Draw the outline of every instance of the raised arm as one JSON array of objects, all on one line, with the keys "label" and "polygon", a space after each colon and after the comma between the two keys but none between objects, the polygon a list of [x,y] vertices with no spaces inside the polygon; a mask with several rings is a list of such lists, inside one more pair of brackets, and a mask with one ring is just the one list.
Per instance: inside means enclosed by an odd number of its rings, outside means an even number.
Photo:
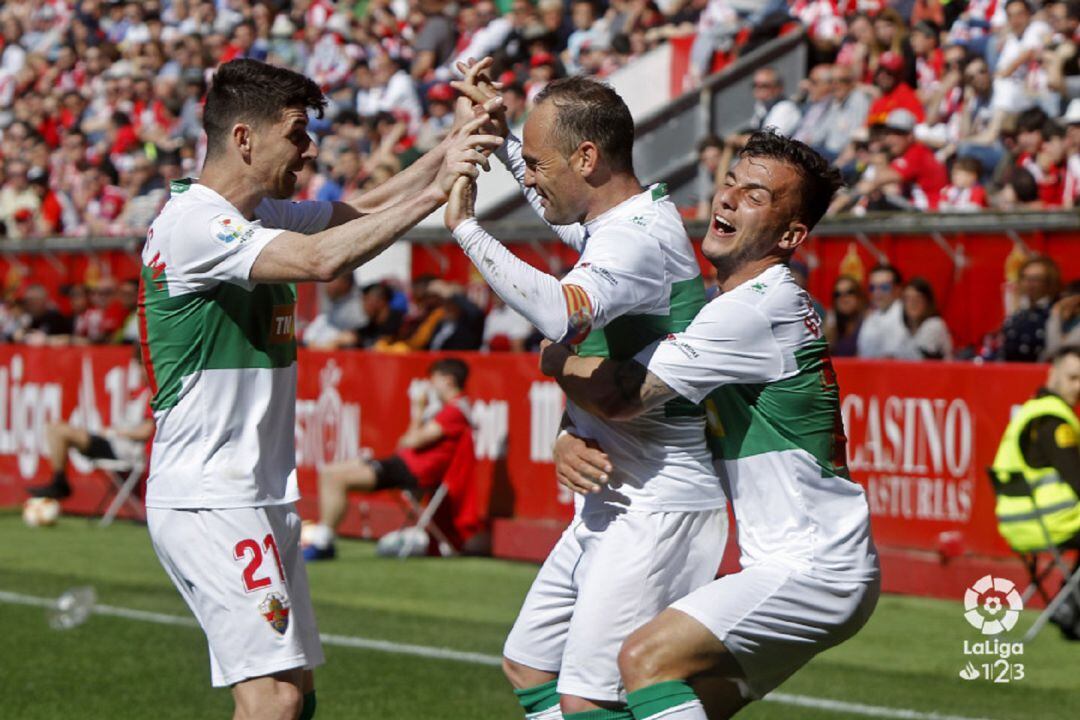
[{"label": "raised arm", "polygon": [[588,412],[602,418],[618,420],[633,418],[676,397],[677,393],[659,378],[634,360],[618,361],[596,357],[578,357],[566,344],[554,343],[544,349],[541,359],[541,373],[556,380],[571,401]]},{"label": "raised arm", "polygon": [[[526,199],[537,214],[543,220],[544,212],[540,197],[534,189],[527,186],[525,182],[526,165],[522,155],[522,141],[510,133],[503,106],[499,106],[489,113],[493,124],[486,130],[505,138],[505,143],[495,151],[495,155],[513,175]],[[458,68],[464,75],[464,80],[451,82],[451,85],[474,104],[487,108],[492,99],[497,97],[497,89],[485,73],[491,62],[490,57],[475,63],[459,63]],[[584,228],[580,225],[553,225],[544,221],[554,231],[563,243],[580,252],[584,244]]]},{"label": "raised arm", "polygon": [[355,268],[379,254],[403,234],[445,202],[456,179],[463,176],[473,180],[478,174],[480,166],[486,166],[487,161],[480,149],[497,147],[503,140],[495,136],[472,134],[487,121],[487,116],[480,116],[467,124],[455,143],[448,148],[434,182],[405,200],[373,214],[360,217],[311,235],[284,231],[268,243],[255,260],[249,275],[251,282],[290,282],[314,280],[326,281]]}]

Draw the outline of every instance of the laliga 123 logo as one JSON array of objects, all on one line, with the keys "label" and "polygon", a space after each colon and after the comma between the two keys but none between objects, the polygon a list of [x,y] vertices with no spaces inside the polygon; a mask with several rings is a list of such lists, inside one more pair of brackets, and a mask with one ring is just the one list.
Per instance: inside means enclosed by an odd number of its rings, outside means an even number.
[{"label": "laliga 123 logo", "polygon": [[1012,629],[1018,621],[1023,607],[1023,601],[1013,582],[1008,579],[986,575],[978,580],[966,591],[964,599],[965,619],[984,635],[996,635]]}]

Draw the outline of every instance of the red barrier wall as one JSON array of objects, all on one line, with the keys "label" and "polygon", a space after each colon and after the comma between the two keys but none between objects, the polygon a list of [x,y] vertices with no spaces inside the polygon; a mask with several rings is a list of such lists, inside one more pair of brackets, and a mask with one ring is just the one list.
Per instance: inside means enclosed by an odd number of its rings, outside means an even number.
[{"label": "red barrier wall", "polygon": [[[886,557],[895,550],[926,554],[920,577],[893,576],[892,588],[919,588],[937,573],[942,577],[956,570],[940,564],[939,550],[1003,559],[1011,555],[995,530],[992,491],[985,474],[1013,405],[1023,402],[1044,379],[1046,367],[1038,366],[837,361],[853,477],[868,488],[875,538]],[[496,518],[495,553],[518,558],[542,558],[571,514],[571,498],[556,485],[549,455],[564,401],[558,387],[538,374],[534,355],[461,354],[470,364],[469,394],[474,401],[478,479],[490,516]],[[24,485],[45,481],[50,470],[44,456],[43,424],[60,419],[96,429],[107,426],[129,400],[128,384],[135,378],[127,348],[52,349],[0,345],[0,505],[14,505],[24,500]],[[380,456],[390,453],[408,422],[409,385],[422,382],[433,354],[387,355],[358,352],[321,353],[301,351],[296,438],[305,517],[315,515],[315,470],[325,462],[368,454]],[[352,502],[345,531],[375,537],[396,524],[402,515],[393,493]],[[80,474],[74,466],[76,493],[64,506],[70,512],[92,512],[106,487],[100,480]]]}]

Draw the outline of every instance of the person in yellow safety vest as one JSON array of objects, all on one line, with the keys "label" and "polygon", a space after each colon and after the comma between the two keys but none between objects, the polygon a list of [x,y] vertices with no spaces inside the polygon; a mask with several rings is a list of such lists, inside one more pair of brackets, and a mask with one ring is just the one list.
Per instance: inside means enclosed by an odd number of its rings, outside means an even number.
[{"label": "person in yellow safety vest", "polygon": [[1054,545],[1060,545],[1080,534],[1080,421],[1072,407],[1080,398],[1080,347],[1070,346],[1061,350],[1054,358],[1046,384],[1014,414],[1003,436],[993,464],[993,472],[999,483],[996,510],[1000,532],[1010,546],[1019,551],[1044,550],[1049,543],[1038,521],[1040,514]]},{"label": "person in yellow safety vest", "polygon": [[[1021,552],[1043,550],[1051,543],[1058,547],[1080,548],[1080,422],[1073,408],[1080,398],[1080,346],[1066,346],[1054,356],[1046,384],[1015,413],[1005,431],[992,466],[992,471],[998,483],[996,509],[999,531],[1012,548]],[[1080,608],[1070,601],[1052,619],[1069,639],[1080,639]]]}]

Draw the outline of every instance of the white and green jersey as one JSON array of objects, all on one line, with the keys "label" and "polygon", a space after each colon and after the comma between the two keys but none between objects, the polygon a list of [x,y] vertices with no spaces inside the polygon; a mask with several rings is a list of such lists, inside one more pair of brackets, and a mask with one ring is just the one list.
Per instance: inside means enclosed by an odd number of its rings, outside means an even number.
[{"label": "white and green jersey", "polygon": [[266,199],[257,208],[255,221],[247,220],[231,203],[206,186],[184,181],[173,184],[173,196],[150,227],[143,253],[140,311],[141,332],[156,426],[145,504],[158,508],[233,508],[283,504],[298,499],[295,465],[296,344],[294,334],[295,288],[287,284],[256,284],[249,281],[250,270],[261,250],[284,229],[311,234],[327,227],[332,209],[331,203],[299,203]]},{"label": "white and green jersey", "polygon": [[[576,285],[587,293],[592,315],[591,331],[577,347],[578,355],[628,359],[655,340],[686,328],[705,302],[704,287],[697,260],[679,215],[663,185],[657,185],[621,203],[584,225],[580,260],[561,281],[563,285]],[[567,410],[578,434],[595,439],[611,459],[614,470],[610,482],[599,493],[575,497],[582,512],[618,507],[643,511],[695,511],[724,507],[726,501],[706,445],[703,411],[688,402],[678,400],[627,421],[602,420],[569,403]]]},{"label": "white and green jersey", "polygon": [[787,267],[779,264],[708,303],[685,331],[668,338],[639,353],[636,360],[683,397],[706,406],[722,480],[727,483],[737,525],[743,568],[767,560],[827,575],[867,578],[877,576],[877,558],[870,535],[869,510],[862,487],[850,480],[846,467],[846,444],[839,406],[839,392],[820,322],[808,295],[796,284]]}]

